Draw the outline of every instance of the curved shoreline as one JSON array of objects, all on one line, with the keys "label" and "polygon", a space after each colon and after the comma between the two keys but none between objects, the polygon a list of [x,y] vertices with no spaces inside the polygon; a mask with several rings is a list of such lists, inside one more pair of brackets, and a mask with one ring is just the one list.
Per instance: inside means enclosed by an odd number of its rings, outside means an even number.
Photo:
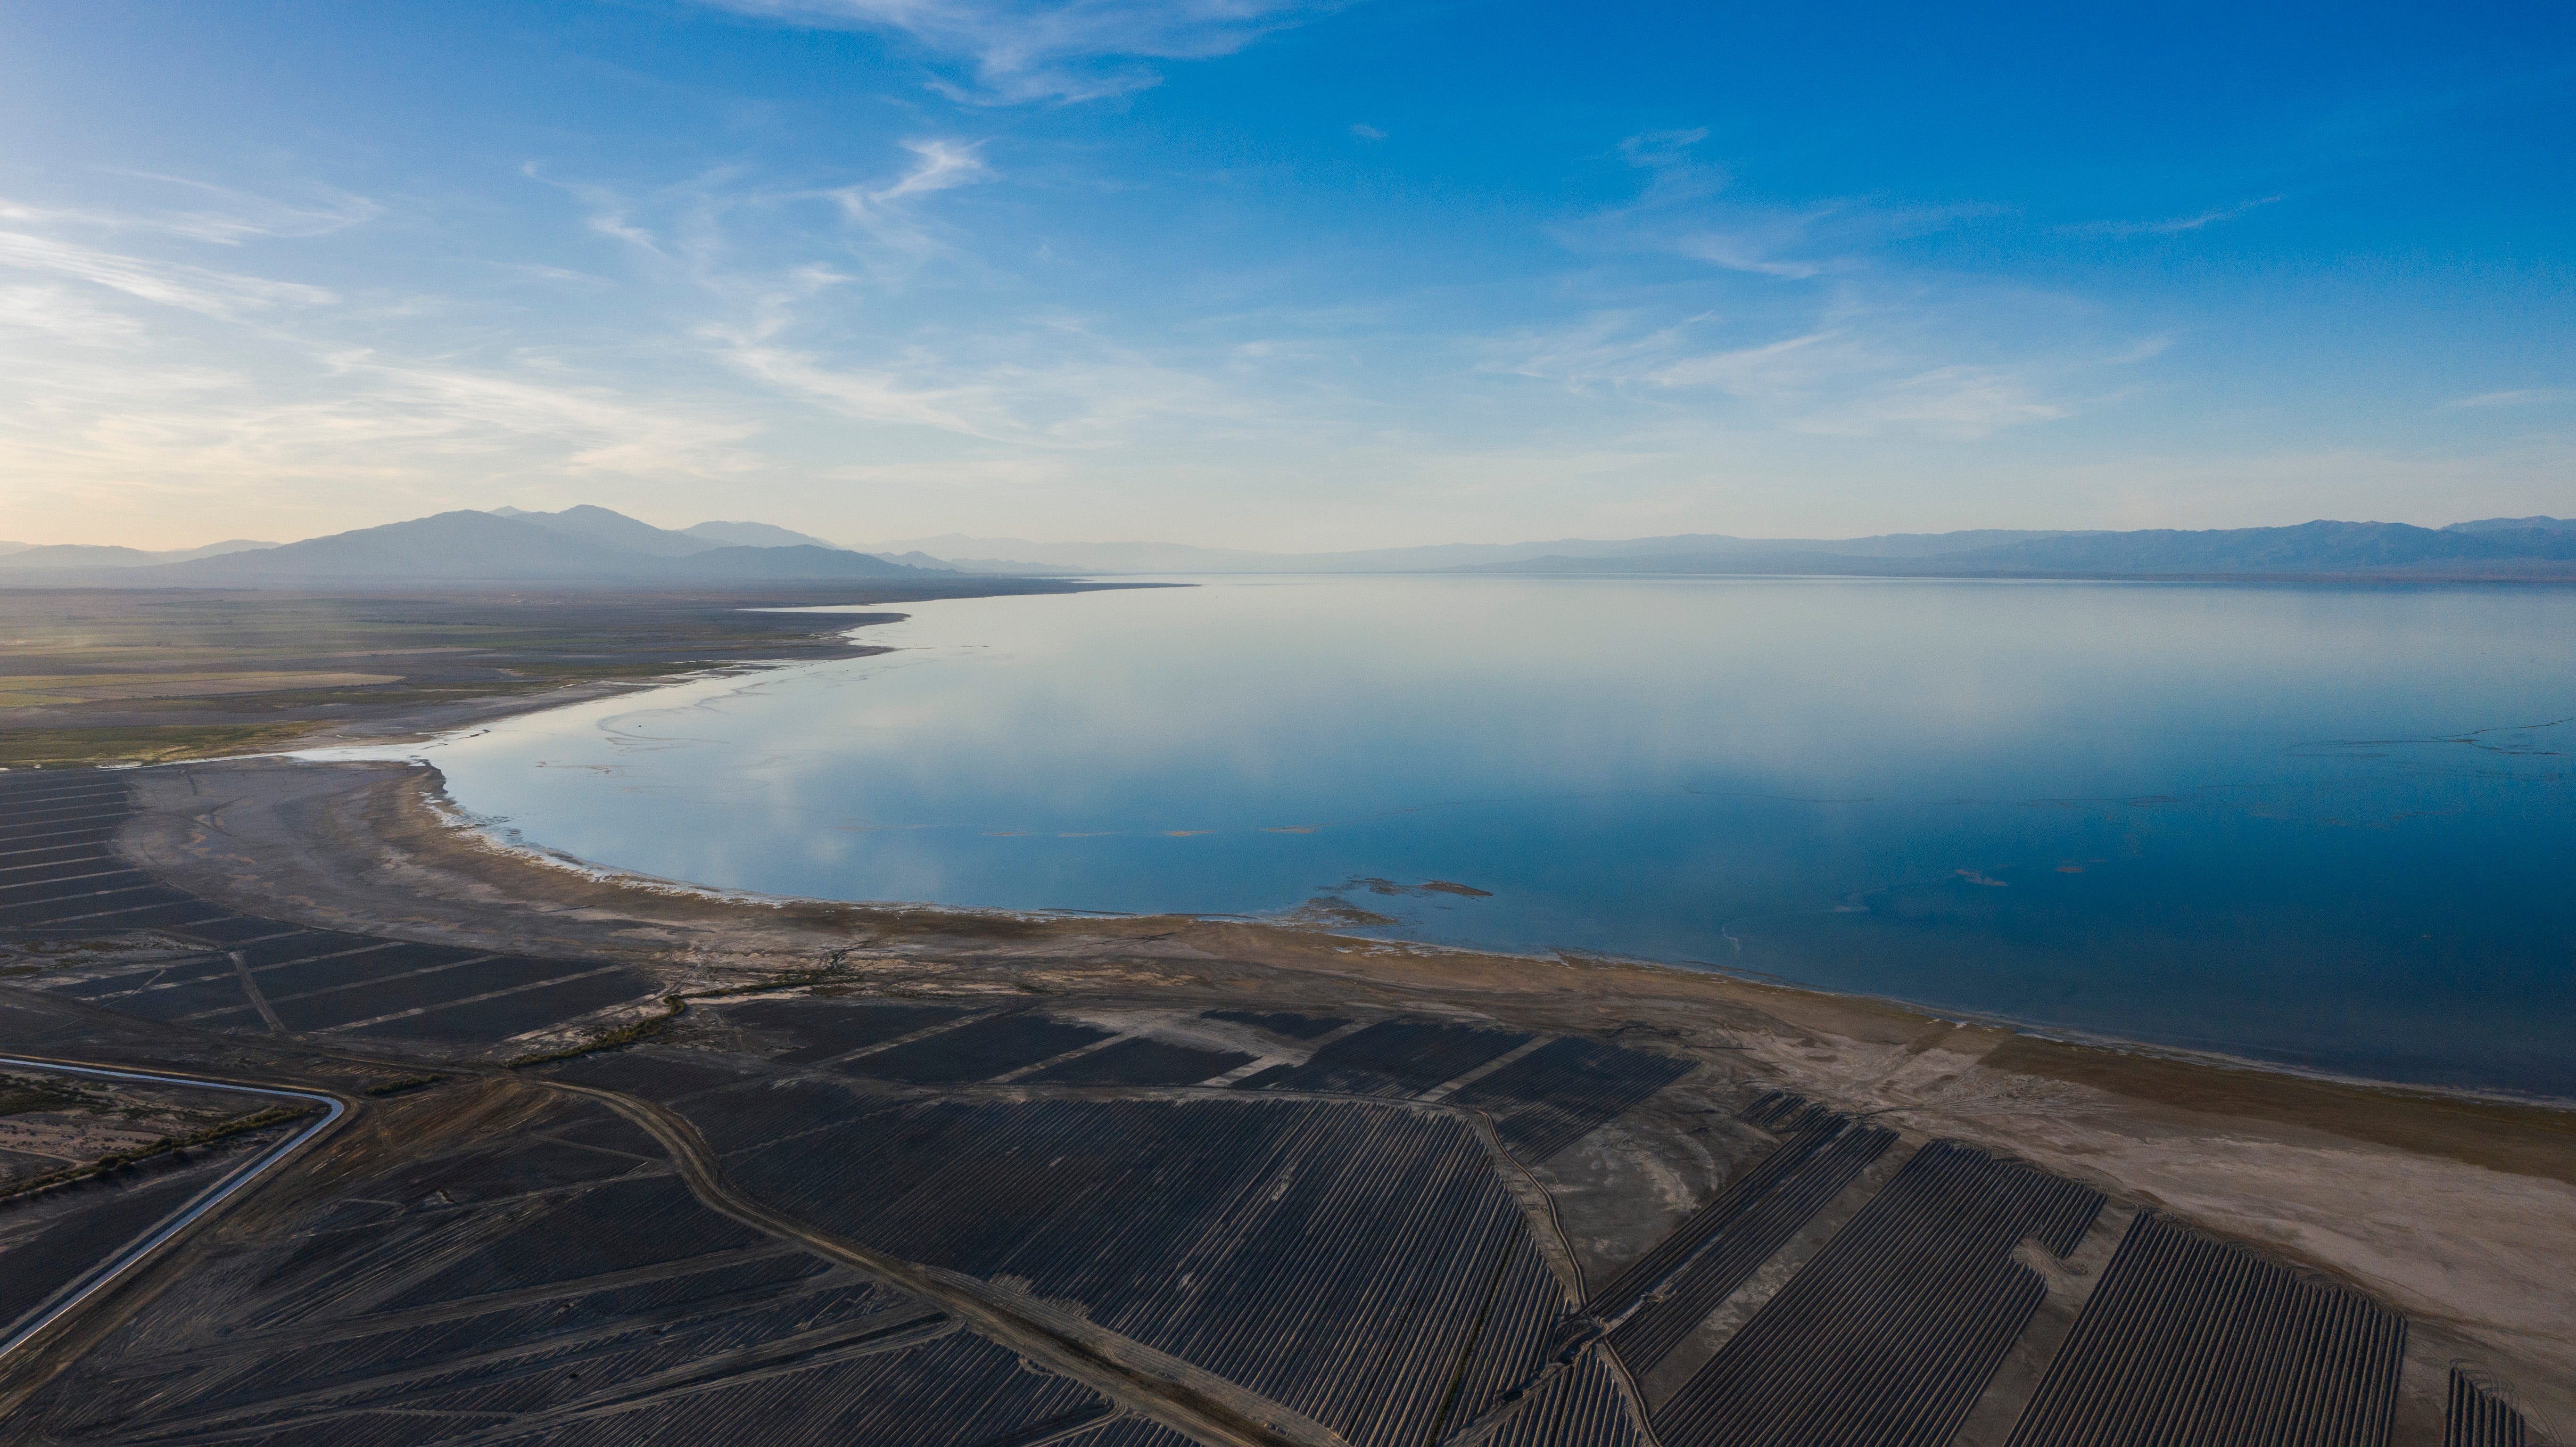
[{"label": "curved shoreline", "polygon": [[[1897,1004],[1646,962],[1520,956],[1355,938],[1292,925],[1165,916],[1068,918],[731,894],[619,874],[493,839],[458,817],[428,765],[252,759],[156,767],[132,773],[138,813],[116,841],[120,853],[180,886],[251,914],[426,942],[616,959],[650,971],[670,990],[726,988],[829,970],[828,988],[886,998],[1439,1014],[1645,1044],[1694,1058],[1719,1078],[1779,1085],[1853,1114],[1999,1151],[2353,1281],[2406,1311],[2444,1351],[2521,1365],[2514,1375],[2576,1413],[2576,1111],[2539,1104],[2316,1076],[2149,1047],[2070,1040]],[[618,1029],[624,1018],[591,1020],[562,1045]]]},{"label": "curved shoreline", "polygon": [[[916,900],[862,900],[782,894],[669,877],[591,860],[526,838],[501,820],[475,815],[447,792],[442,771],[416,754],[405,761],[430,771],[439,781],[428,806],[481,846],[598,883],[663,891],[749,907],[783,908],[843,906],[864,911],[1042,924],[1073,918],[1105,920],[1175,919],[1236,923],[1334,939],[1362,947],[1394,946],[1476,959],[1517,960],[1543,965],[1581,958],[1624,967],[1719,977],[1748,986],[1895,1008],[1929,1020],[2008,1030],[2041,1040],[2213,1069],[2252,1072],[2394,1095],[2576,1112],[2576,1096],[2374,1076],[2217,1049],[2180,1044],[1891,994],[1831,989],[1779,975],[1699,960],[1680,961],[1595,950],[1517,950],[1433,940],[1402,940],[1347,934],[1271,916],[1209,911],[1151,913],[1064,909],[1028,910]],[[306,751],[264,757],[308,760]],[[752,665],[762,672],[805,664]]]},{"label": "curved shoreline", "polygon": [[[1834,990],[1772,974],[1699,961],[1681,962],[1602,951],[1519,951],[1419,940],[1389,940],[1253,915],[1192,911],[1149,914],[1129,911],[1021,910],[930,901],[854,900],[779,894],[671,878],[590,860],[522,838],[504,836],[503,826],[473,816],[444,791],[443,779],[430,806],[481,846],[597,883],[657,891],[746,907],[778,909],[842,906],[868,911],[945,915],[968,921],[1050,924],[1068,920],[1184,920],[1277,929],[1363,947],[1392,947],[1477,960],[1513,960],[1544,967],[1580,958],[1625,968],[1721,978],[1748,987],[1900,1010],[1932,1022],[2005,1030],[2037,1040],[2197,1068],[2267,1075],[2394,1096],[2576,1113],[2576,1097],[2375,1077],[2145,1039],[1873,992]],[[436,765],[420,759],[418,765],[437,774]]]},{"label": "curved shoreline", "polygon": [[[975,838],[850,843],[823,827],[871,824],[863,780],[799,769],[736,771],[709,754],[637,761],[597,744],[596,729],[658,737],[675,732],[668,719],[636,721],[627,711],[675,710],[683,720],[735,693],[785,687],[789,717],[816,682],[759,662],[684,676],[613,700],[526,700],[507,714],[551,716],[493,750],[459,752],[453,789],[492,817],[474,817],[457,798],[446,805],[493,843],[570,870],[741,900],[798,899],[877,910],[1027,920],[1111,911],[1040,910],[1036,905],[1106,905],[1208,921],[1247,906],[1294,905],[1313,881],[1438,864],[1407,835],[1392,856],[1381,838],[1289,850],[1232,840],[1224,853],[1167,854],[1158,841],[1072,849],[1041,839],[997,853]],[[1973,929],[1839,935],[1840,925],[1772,932],[1750,970],[1704,933],[1668,890],[1643,897],[1650,910],[1567,921],[1601,893],[1592,872],[1561,888],[1514,872],[1513,898],[1460,915],[1402,905],[1389,936],[1494,957],[1550,958],[1565,938],[1608,947],[1562,951],[1633,964],[1655,964],[1888,1003],[1925,1016],[2016,1029],[2053,1039],[2323,1081],[2494,1102],[2576,1108],[2576,1088],[2545,1044],[2513,1029],[2514,1011],[2498,992],[2465,982],[2448,1008],[2417,1018],[2317,973],[2321,950],[2285,944],[2277,974],[2246,949],[2192,978],[2210,1013],[2196,1014],[2156,988],[2152,970],[2114,942],[2098,963],[2085,958],[2086,939],[2051,937],[2023,956],[1986,950],[1996,937]],[[695,800],[713,784],[723,800],[758,798],[773,827],[735,837],[713,812],[616,794],[630,785]],[[531,759],[611,765],[634,778],[560,780],[531,794],[512,782]],[[1721,894],[1739,906],[1782,910],[1807,890],[1801,877],[1768,878]],[[880,612],[836,632],[846,646],[872,638],[942,649],[945,633],[886,639],[876,624],[906,615]],[[694,819],[714,824],[715,853],[656,843]],[[985,829],[979,807],[902,813],[895,824],[931,816],[962,832]],[[781,786],[820,778],[863,787],[826,805]],[[448,735],[409,733],[385,748],[434,761]],[[948,902],[856,897],[904,877]],[[2311,1000],[2345,1001],[2356,1018],[2342,1031],[2316,1020]],[[1831,856],[1794,856],[1825,878],[1880,874],[1872,865],[1844,871]],[[1254,915],[1254,922],[1338,927],[1282,909]],[[1087,813],[1068,823],[992,824],[991,829],[1088,830]],[[1380,919],[1355,914],[1341,928],[1370,940]],[[2027,902],[2056,909],[2095,907],[2046,895]],[[1241,874],[1210,872],[1218,858],[1249,860]],[[856,679],[871,669],[826,669],[821,682]],[[864,861],[890,858],[889,874],[871,881]],[[676,732],[703,738],[714,725],[690,721]],[[1236,829],[1270,821],[1258,816],[1221,821]],[[1154,832],[1125,815],[1106,821]],[[2510,1046],[2489,1054],[2480,1038]]]}]

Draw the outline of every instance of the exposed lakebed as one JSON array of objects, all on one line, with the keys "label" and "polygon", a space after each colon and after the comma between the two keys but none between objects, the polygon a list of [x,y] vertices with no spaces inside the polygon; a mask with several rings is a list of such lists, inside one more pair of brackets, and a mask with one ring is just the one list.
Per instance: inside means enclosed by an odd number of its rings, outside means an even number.
[{"label": "exposed lakebed", "polygon": [[619,869],[767,893],[1008,908],[1305,915],[1351,932],[1516,950],[1589,950],[1766,973],[1801,984],[2385,1078],[2576,1096],[2576,590],[1867,580],[1339,578],[1202,579],[1203,587],[928,602],[865,635],[896,653],[709,680],[526,716],[427,749],[461,804],[538,844]]}]

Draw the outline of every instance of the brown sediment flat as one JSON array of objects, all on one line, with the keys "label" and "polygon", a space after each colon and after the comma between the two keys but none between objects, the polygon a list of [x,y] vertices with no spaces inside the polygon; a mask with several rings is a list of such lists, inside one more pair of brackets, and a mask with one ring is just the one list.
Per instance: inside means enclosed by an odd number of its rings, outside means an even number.
[{"label": "brown sediment flat", "polygon": [[2308,1128],[2515,1174],[2540,1176],[2576,1185],[2576,1111],[2466,1095],[2421,1092],[2403,1087],[2299,1077],[2145,1053],[2127,1053],[2017,1033],[1981,1058],[1982,1067],[2096,1086],[2125,1096],[2220,1117],[2232,1116]]},{"label": "brown sediment flat", "polygon": [[320,591],[19,587],[4,589],[12,635],[0,660],[0,767],[33,767],[211,757],[347,732],[368,738],[436,731],[714,669],[849,657],[884,651],[848,635],[855,627],[902,618],[900,612],[808,614],[778,610],[820,606],[840,608],[1002,594],[1052,593],[1135,585],[1004,578],[933,579],[761,585],[721,589],[549,590],[505,587]]},{"label": "brown sediment flat", "polygon": [[[2329,1272],[2370,1291],[2415,1319],[2421,1351],[2468,1354],[2510,1373],[2534,1406],[2576,1420],[2576,1114],[2542,1105],[2324,1079],[2157,1051],[2047,1039],[1995,1024],[1960,1023],[1896,1004],[1628,961],[1502,955],[1341,937],[1317,927],[1173,917],[1066,918],[740,895],[616,873],[505,846],[462,824],[427,766],[244,760],[167,766],[135,774],[140,813],[118,841],[123,853],[181,886],[259,915],[425,941],[618,958],[653,971],[675,989],[723,988],[832,963],[844,988],[885,997],[1338,1011],[1355,1005],[1479,1016],[1524,1029],[1574,1031],[1694,1056],[1705,1080],[1777,1085],[1905,1129],[1986,1146]],[[1671,1134],[1664,1156],[1687,1165],[1693,1119],[1623,1126]]]}]

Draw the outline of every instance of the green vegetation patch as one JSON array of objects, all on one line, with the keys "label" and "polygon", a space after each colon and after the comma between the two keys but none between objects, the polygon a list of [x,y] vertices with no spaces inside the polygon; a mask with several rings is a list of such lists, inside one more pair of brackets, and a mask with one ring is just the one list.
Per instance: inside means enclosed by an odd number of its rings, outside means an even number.
[{"label": "green vegetation patch", "polygon": [[577,1058],[585,1055],[624,1047],[654,1036],[666,1029],[686,1011],[686,997],[676,994],[663,997],[664,1013],[644,1018],[581,1043],[554,1051],[520,1056],[504,1063],[504,1069],[519,1069]]},{"label": "green vegetation patch", "polygon": [[203,1146],[312,1115],[315,1108],[277,1106],[182,1137],[167,1137],[134,1149],[0,1186],[0,1201],[110,1172],[169,1153]]},{"label": "green vegetation patch", "polygon": [[15,768],[76,766],[115,763],[154,763],[213,757],[279,746],[312,730],[314,723],[112,726],[17,729],[0,729],[0,767]]},{"label": "green vegetation patch", "polygon": [[561,1061],[632,1045],[662,1033],[685,1014],[689,1002],[830,984],[846,978],[846,961],[838,951],[818,967],[782,972],[755,983],[668,994],[662,998],[663,1014],[646,1017],[577,1044],[549,1052],[522,1056],[506,1061],[503,1068],[515,1070]]},{"label": "green vegetation patch", "polygon": [[0,1116],[93,1108],[102,1102],[75,1086],[43,1077],[0,1075]]}]

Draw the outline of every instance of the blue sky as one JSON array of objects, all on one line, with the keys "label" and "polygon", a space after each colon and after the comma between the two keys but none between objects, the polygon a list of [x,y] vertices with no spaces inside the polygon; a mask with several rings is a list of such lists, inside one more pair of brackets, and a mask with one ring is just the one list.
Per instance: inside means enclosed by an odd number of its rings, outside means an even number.
[{"label": "blue sky", "polygon": [[0,539],[183,546],[227,536],[298,537],[459,506],[606,504],[664,524],[756,516],[858,543],[946,533],[1310,548],[1704,531],[1799,537],[1969,527],[2243,526],[2342,516],[2423,522],[2576,509],[2576,12],[2562,5],[1775,8],[1384,0],[1313,6],[1257,0],[646,0],[497,6],[328,0],[0,0]]}]

